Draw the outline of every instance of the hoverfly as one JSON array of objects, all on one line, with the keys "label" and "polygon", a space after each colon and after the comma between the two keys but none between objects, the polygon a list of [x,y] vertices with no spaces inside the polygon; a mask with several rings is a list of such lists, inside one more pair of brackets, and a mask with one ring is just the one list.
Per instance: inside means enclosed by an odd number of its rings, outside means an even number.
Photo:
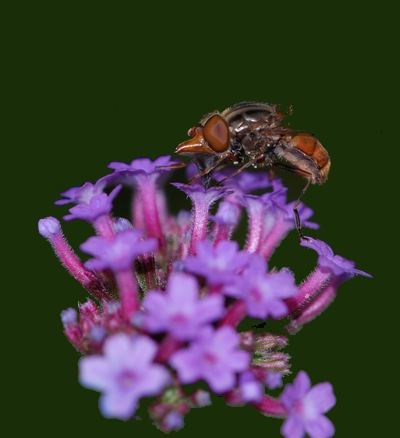
[{"label": "hoverfly", "polygon": [[293,134],[293,130],[280,124],[287,115],[277,111],[278,105],[255,102],[239,102],[222,112],[214,111],[203,116],[199,123],[188,131],[188,135],[193,138],[178,145],[175,152],[181,155],[188,156],[196,166],[199,171],[188,183],[201,176],[203,185],[207,188],[210,182],[210,172],[222,164],[232,162],[239,165],[238,169],[218,184],[241,172],[249,166],[269,166],[271,178],[275,167],[305,177],[307,182],[293,207],[295,218],[296,227],[300,237],[304,238],[301,228],[301,223],[298,211],[300,201],[310,184],[323,184],[327,179],[331,163],[328,153],[319,141],[311,135],[306,133]]}]

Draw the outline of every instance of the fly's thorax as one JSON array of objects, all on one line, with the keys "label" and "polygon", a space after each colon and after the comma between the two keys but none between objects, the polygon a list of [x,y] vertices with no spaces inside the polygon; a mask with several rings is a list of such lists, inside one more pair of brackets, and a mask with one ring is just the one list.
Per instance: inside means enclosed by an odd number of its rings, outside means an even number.
[{"label": "fly's thorax", "polygon": [[241,102],[223,111],[221,114],[227,122],[232,136],[238,136],[243,138],[246,134],[257,129],[262,126],[268,126],[276,122],[277,114],[275,107],[265,103],[253,102]]}]

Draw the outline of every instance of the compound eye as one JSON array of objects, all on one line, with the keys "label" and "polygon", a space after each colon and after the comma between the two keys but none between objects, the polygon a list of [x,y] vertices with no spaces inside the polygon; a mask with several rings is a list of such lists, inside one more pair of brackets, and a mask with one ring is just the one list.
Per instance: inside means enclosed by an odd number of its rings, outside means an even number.
[{"label": "compound eye", "polygon": [[204,126],[203,131],[204,138],[210,147],[216,152],[222,152],[228,149],[230,141],[229,130],[228,126],[224,118],[218,115],[214,115],[206,122]]}]

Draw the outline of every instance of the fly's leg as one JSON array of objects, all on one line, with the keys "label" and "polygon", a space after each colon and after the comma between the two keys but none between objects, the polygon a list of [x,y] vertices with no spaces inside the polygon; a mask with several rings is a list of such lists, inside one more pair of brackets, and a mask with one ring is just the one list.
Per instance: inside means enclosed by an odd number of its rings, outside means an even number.
[{"label": "fly's leg", "polygon": [[216,162],[209,166],[204,169],[201,169],[198,164],[195,163],[197,168],[201,171],[195,175],[186,182],[185,185],[188,185],[196,179],[200,177],[202,178],[202,183],[206,190],[208,188],[211,176],[210,174],[212,170],[213,170],[221,164],[224,160],[229,159],[227,158],[232,159],[232,155],[229,153],[222,155]]},{"label": "fly's leg", "polygon": [[295,223],[300,239],[306,239],[300,228],[302,228],[301,223],[300,214],[299,216],[298,208],[300,204],[302,196],[304,195],[308,188],[312,180],[312,176],[311,173],[298,169],[289,166],[278,162],[276,162],[272,165],[275,167],[286,171],[292,173],[305,177],[307,180],[306,186],[304,188],[300,193],[297,200],[293,206],[293,210],[295,219]]},{"label": "fly's leg", "polygon": [[187,162],[182,162],[180,163],[176,163],[164,166],[156,166],[156,169],[162,170],[166,170],[179,169],[184,167],[189,163]]},{"label": "fly's leg", "polygon": [[219,181],[216,185],[220,186],[221,185],[227,180],[235,176],[243,171],[247,168],[264,158],[263,154],[262,156],[258,156],[246,163],[235,171],[223,179]]},{"label": "fly's leg", "polygon": [[272,182],[275,176],[274,165],[275,164],[271,163],[269,165],[269,179],[270,183]]},{"label": "fly's leg", "polygon": [[307,181],[306,185],[302,191],[301,191],[299,196],[296,202],[293,207],[293,209],[295,217],[296,228],[300,237],[300,239],[305,239],[307,240],[301,230],[301,223],[300,216],[298,212],[298,208],[300,204],[301,200],[301,198],[304,194],[308,188],[311,182],[311,178],[309,177]]}]

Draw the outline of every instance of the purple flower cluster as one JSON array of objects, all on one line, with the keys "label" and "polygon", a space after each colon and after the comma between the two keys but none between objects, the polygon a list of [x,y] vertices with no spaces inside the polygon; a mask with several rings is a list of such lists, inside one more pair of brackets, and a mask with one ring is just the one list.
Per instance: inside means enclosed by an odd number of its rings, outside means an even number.
[{"label": "purple flower cluster", "polygon": [[[163,186],[165,174],[175,166],[168,155],[153,161],[144,157],[134,160],[129,164],[112,162],[109,167],[115,171],[93,184],[89,183],[64,191],[57,205],[74,204],[65,220],[80,219],[91,223],[96,233],[80,246],[81,250],[93,257],[83,264],[64,238],[59,221],[52,217],[39,220],[39,231],[50,243],[62,263],[93,297],[76,309],[70,308],[61,313],[65,336],[84,357],[79,361],[79,379],[83,386],[101,392],[100,409],[104,416],[127,420],[133,417],[142,397],[156,398],[149,406],[150,414],[159,428],[166,432],[183,428],[185,415],[193,408],[210,405],[210,393],[200,389],[188,394],[187,386],[203,380],[212,392],[224,396],[230,406],[250,404],[264,414],[284,418],[282,435],[289,438],[301,438],[307,432],[311,438],[325,438],[334,435],[334,426],[324,414],[336,404],[332,388],[326,381],[311,388],[309,376],[302,370],[291,385],[286,385],[279,399],[271,397],[267,391],[282,386],[282,379],[290,372],[289,355],[281,350],[288,344],[286,335],[237,331],[244,318],[259,320],[288,318],[287,333],[294,333],[321,313],[332,301],[340,284],[356,275],[370,276],[354,267],[354,263],[334,254],[326,243],[310,238],[302,239],[300,244],[318,252],[318,266],[300,286],[295,285],[293,273],[288,269],[268,271],[268,259],[288,233],[295,228],[291,204],[286,201],[286,189],[278,179],[271,181],[262,173],[241,172],[223,185],[206,189],[201,185],[172,184],[191,198],[192,212],[181,211],[176,217],[169,214]],[[113,217],[113,204],[123,184],[133,189],[131,219]],[[248,237],[242,249],[230,239],[244,209],[248,217]],[[317,228],[317,224],[308,221],[313,212],[302,204],[299,209],[303,226]],[[265,188],[265,193],[259,197],[249,192]],[[215,177],[220,180],[227,176],[222,172],[215,172]],[[210,215],[210,207],[218,202],[215,213]]]}]

